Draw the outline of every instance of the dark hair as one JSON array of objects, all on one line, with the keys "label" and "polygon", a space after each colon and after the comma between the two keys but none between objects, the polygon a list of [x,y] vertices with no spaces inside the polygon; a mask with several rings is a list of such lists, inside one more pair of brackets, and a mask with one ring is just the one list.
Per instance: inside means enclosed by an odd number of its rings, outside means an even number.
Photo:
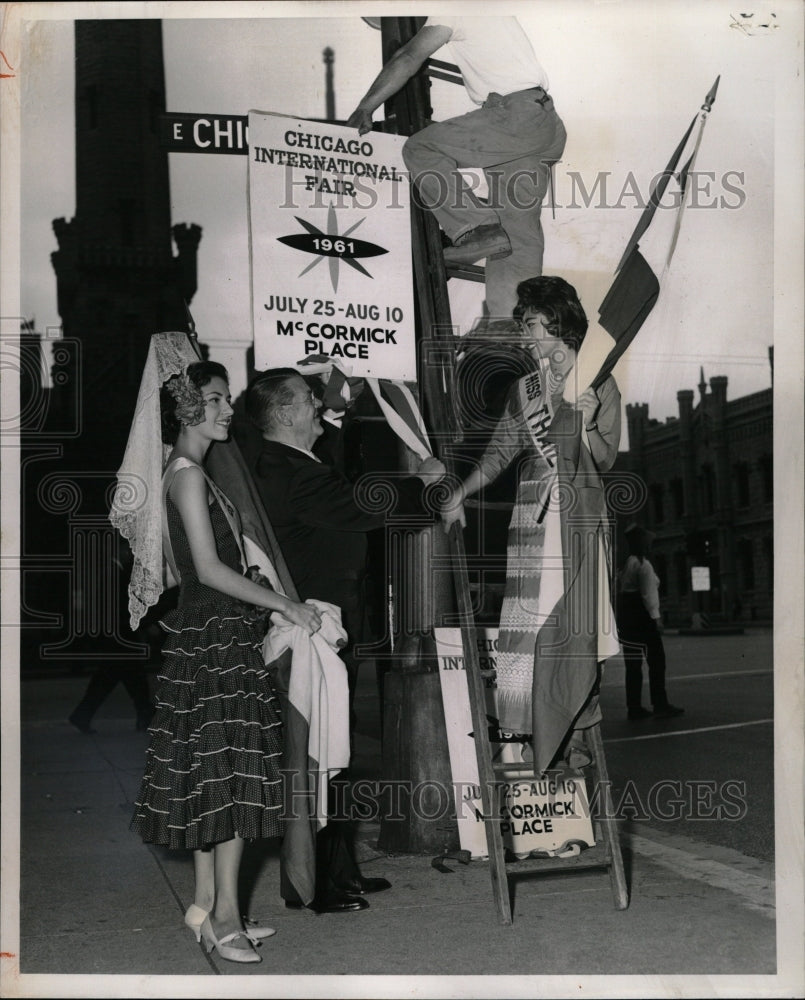
[{"label": "dark hair", "polygon": [[525,280],[518,285],[517,290],[518,301],[513,314],[515,319],[522,320],[524,314],[529,308],[544,315],[548,322],[546,328],[552,336],[562,340],[565,345],[577,352],[582,344],[588,328],[588,320],[574,287],[559,276],[540,276]]},{"label": "dark hair", "polygon": [[[177,400],[167,389],[168,383],[179,376],[174,376],[163,384],[160,391],[161,425],[162,439],[164,443],[172,445],[176,443],[182,425],[176,415]],[[189,364],[186,370],[187,379],[200,391],[215,377],[219,377],[229,382],[228,372],[224,366],[216,362],[205,360]]]},{"label": "dark hair", "polygon": [[624,534],[627,544],[629,555],[636,556],[642,564],[646,556],[650,545],[650,538],[647,532],[637,524],[626,529]]},{"label": "dark hair", "polygon": [[293,391],[288,385],[288,380],[294,376],[303,377],[295,368],[283,367],[268,370],[258,374],[249,383],[245,397],[245,413],[254,426],[263,431],[267,430],[272,420],[272,413],[279,406],[293,402]]}]

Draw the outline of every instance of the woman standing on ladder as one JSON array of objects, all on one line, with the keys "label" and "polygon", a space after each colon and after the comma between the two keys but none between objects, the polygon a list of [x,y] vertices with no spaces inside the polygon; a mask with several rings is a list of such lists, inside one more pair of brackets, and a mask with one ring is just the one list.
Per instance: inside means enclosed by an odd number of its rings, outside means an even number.
[{"label": "woman standing on ladder", "polygon": [[611,375],[598,390],[586,389],[573,405],[564,400],[565,388],[587,330],[587,319],[574,288],[560,277],[540,276],[519,284],[513,338],[526,339],[535,359],[535,370],[511,386],[503,414],[478,465],[446,502],[443,517],[447,530],[457,520],[464,524],[462,501],[493,481],[519,457],[517,495],[509,529],[506,584],[498,641],[497,676],[500,729],[532,736],[535,770],[538,775],[562,758],[574,767],[587,765],[591,758],[581,731],[601,721],[598,693],[601,662],[619,652],[609,589],[607,518],[601,473],[609,470],[616,459],[620,436],[620,394]]}]

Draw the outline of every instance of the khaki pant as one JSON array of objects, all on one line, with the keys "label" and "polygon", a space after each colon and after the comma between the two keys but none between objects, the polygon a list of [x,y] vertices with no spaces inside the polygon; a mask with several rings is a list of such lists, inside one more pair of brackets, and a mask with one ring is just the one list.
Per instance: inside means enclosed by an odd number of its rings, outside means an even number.
[{"label": "khaki pant", "polygon": [[[540,88],[504,96],[491,94],[482,107],[462,116],[428,126],[406,140],[402,153],[423,205],[432,210],[444,232],[453,240],[480,225],[500,223],[509,237],[513,253],[508,258],[486,261],[486,313],[494,318],[510,318],[516,302],[516,287],[521,281],[541,274],[544,248],[540,211],[547,190],[551,165],[562,157],[567,134],[549,96]],[[489,187],[488,200],[483,203],[471,192],[458,169],[483,168]]]}]

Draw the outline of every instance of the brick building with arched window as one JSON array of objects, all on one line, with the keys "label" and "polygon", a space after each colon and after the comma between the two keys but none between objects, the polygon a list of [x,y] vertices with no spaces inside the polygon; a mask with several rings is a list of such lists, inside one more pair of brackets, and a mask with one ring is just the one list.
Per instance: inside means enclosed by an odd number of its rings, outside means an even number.
[{"label": "brick building with arched window", "polygon": [[[645,501],[635,517],[655,534],[651,559],[661,580],[662,611],[667,624],[688,625],[695,611],[707,614],[712,621],[748,622],[772,619],[773,600],[773,471],[772,388],[727,401],[727,376],[711,376],[708,387],[702,371],[698,403],[694,404],[694,390],[684,389],[677,393],[679,415],[664,422],[649,418],[648,404],[626,404],[630,450],[620,453],[613,473],[626,472],[639,477],[645,485]],[[692,591],[691,569],[695,566],[709,568],[710,591]]]}]

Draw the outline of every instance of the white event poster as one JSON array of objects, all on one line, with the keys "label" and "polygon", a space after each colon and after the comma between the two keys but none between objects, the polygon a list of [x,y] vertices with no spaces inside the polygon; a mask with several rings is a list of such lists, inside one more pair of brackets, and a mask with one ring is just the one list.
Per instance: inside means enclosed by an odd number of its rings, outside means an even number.
[{"label": "white event poster", "polygon": [[372,132],[362,136],[354,129],[276,114],[250,111],[248,182],[252,309],[257,370],[329,359],[350,375],[405,381],[416,381],[410,218],[410,185],[401,154],[404,137]]},{"label": "white event poster", "polygon": [[[504,846],[519,859],[535,856],[573,856],[595,843],[585,778],[582,772],[562,766],[536,778],[515,769],[499,776],[496,792]],[[460,846],[474,858],[487,857],[488,852],[475,743],[461,630],[457,628],[434,628]],[[493,763],[518,765],[524,761],[524,736],[500,730],[497,715],[497,694],[494,677],[499,629],[480,626],[475,630],[480,666],[485,675],[486,716]]]}]

